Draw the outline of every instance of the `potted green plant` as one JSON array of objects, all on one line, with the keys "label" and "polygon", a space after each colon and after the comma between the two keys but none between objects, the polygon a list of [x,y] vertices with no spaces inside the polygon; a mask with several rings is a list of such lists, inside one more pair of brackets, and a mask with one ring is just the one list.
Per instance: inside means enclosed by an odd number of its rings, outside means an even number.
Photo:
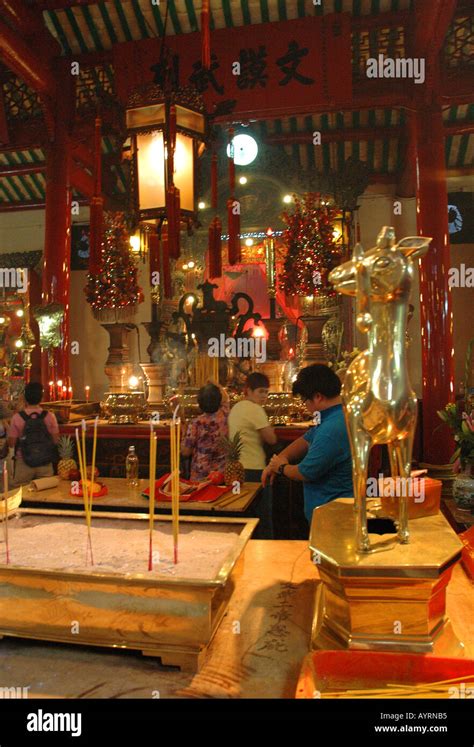
[{"label": "potted green plant", "polygon": [[455,403],[448,403],[443,411],[438,411],[438,417],[451,428],[457,446],[450,460],[453,463],[459,460],[462,471],[456,477],[453,487],[453,496],[459,508],[469,510],[474,506],[474,411],[469,414],[459,409]]}]

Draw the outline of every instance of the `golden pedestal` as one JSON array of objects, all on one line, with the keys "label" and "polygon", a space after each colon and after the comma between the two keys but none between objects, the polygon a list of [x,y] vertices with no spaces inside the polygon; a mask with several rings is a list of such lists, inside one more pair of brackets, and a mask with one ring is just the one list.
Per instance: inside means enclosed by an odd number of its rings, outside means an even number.
[{"label": "golden pedestal", "polygon": [[151,406],[162,403],[165,398],[165,393],[168,381],[169,366],[167,364],[149,363],[141,363],[140,365],[145,375],[148,387],[148,404]]},{"label": "golden pedestal", "polygon": [[309,541],[313,559],[319,571],[322,582],[318,588],[312,635],[312,649],[346,649],[462,656],[464,647],[456,638],[446,615],[446,590],[455,564],[461,557],[462,543],[441,514],[427,516],[410,521],[410,543],[401,545],[394,534],[372,534],[369,519],[369,530],[372,552],[360,554],[356,548],[354,534],[354,508],[352,499],[339,499],[314,510]]}]

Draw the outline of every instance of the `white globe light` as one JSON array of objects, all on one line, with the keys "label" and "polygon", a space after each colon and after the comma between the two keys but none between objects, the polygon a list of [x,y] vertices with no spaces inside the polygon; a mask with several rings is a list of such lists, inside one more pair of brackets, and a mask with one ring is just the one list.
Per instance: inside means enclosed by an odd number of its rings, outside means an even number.
[{"label": "white globe light", "polygon": [[[258,153],[258,144],[252,136],[245,134],[238,134],[233,138],[234,158],[235,165],[244,166],[249,165],[254,161]],[[230,144],[227,147],[227,154],[229,158],[231,154],[230,149]]]}]

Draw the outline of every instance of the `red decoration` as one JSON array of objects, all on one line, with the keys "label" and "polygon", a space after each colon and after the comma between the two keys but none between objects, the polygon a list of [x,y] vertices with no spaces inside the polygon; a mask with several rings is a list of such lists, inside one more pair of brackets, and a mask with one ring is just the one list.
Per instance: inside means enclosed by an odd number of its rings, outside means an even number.
[{"label": "red decoration", "polygon": [[290,295],[298,294],[308,296],[335,296],[336,292],[327,279],[330,271],[341,262],[341,250],[335,242],[333,235],[333,224],[337,211],[321,204],[319,193],[306,193],[301,199],[294,195],[294,213],[282,213],[282,219],[287,225],[283,238],[287,251],[283,271],[280,275],[280,288]]},{"label": "red decoration", "polygon": [[131,306],[135,306],[143,301],[143,293],[137,282],[137,268],[131,255],[129,245],[129,237],[122,213],[104,213],[104,233],[101,248],[101,253],[96,274],[89,273],[85,290],[87,300],[95,311],[110,310],[118,310]]},{"label": "red decoration", "polygon": [[210,35],[209,12],[209,0],[203,0],[201,14],[201,32],[202,54],[202,64],[205,69],[209,70],[211,61],[210,56]]},{"label": "red decoration", "polygon": [[166,195],[166,202],[168,225],[169,256],[174,259],[178,259],[180,255],[180,194],[179,189],[172,184],[168,187]]},{"label": "red decoration", "polygon": [[218,202],[218,191],[217,187],[218,177],[218,171],[217,154],[213,152],[211,162],[211,206],[213,210],[217,210]]},{"label": "red decoration", "polygon": [[220,277],[222,274],[222,244],[221,240],[222,228],[222,223],[219,217],[217,215],[211,222],[209,229],[209,242],[208,246],[209,270],[209,277],[212,278]]},{"label": "red decoration", "polygon": [[239,201],[235,199],[235,168],[233,142],[234,132],[233,128],[229,128],[228,134],[230,150],[228,159],[229,167],[229,177],[230,197],[227,202],[228,232],[228,250],[229,264],[233,265],[239,263],[241,259],[240,232],[240,205]]},{"label": "red decoration", "polygon": [[101,243],[103,228],[103,202],[102,191],[101,134],[101,120],[99,116],[95,120],[94,145],[94,195],[91,200],[90,211],[89,260],[89,271],[92,275],[97,272],[100,259]]},{"label": "red decoration", "polygon": [[[222,231],[222,222],[217,214],[210,223],[209,230],[208,252],[209,268],[209,278],[220,277],[222,273],[222,243],[221,239]],[[211,161],[211,206],[213,210],[217,212],[218,199],[217,186],[218,180],[217,165],[217,154],[213,153]]]},{"label": "red decoration", "polygon": [[240,226],[240,215],[238,211],[239,207],[238,201],[231,197],[227,202],[228,226],[228,232],[229,236],[228,241],[228,259],[231,266],[241,262]]},{"label": "red decoration", "polygon": [[[212,30],[212,48],[210,58],[218,60],[219,67],[215,74],[216,86],[203,76],[203,69],[197,60],[207,69],[208,60],[202,60],[202,48],[207,46],[206,24],[201,19],[202,31],[186,34],[185,43],[181,34],[166,36],[166,48],[179,57],[180,80],[185,81],[198,77],[207,82],[203,95],[207,111],[213,111],[215,106],[224,100],[230,99],[236,102],[231,115],[235,121],[244,121],[264,112],[266,118],[296,116],[307,111],[336,111],[352,100],[351,24],[355,21],[349,13],[331,14]],[[156,62],[156,38],[150,38],[124,44],[113,45],[112,54],[116,90],[121,103],[125,104],[131,93],[143,83],[152,81],[155,73],[150,69]],[[242,48],[255,51],[242,68],[242,75],[234,75],[235,61],[239,60]],[[388,90],[384,97],[376,98],[379,103],[383,100],[389,108],[391,94]],[[258,50],[266,51],[268,55],[262,57]],[[258,6],[259,2],[252,2],[251,6]],[[370,92],[364,100],[370,100]]]}]

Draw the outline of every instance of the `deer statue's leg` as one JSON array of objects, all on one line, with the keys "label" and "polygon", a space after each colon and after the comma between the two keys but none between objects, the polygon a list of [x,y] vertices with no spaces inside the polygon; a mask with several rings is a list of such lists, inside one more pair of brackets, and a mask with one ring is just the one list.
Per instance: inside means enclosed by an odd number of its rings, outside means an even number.
[{"label": "deer statue's leg", "polygon": [[394,442],[393,448],[398,469],[397,474],[405,480],[400,485],[400,493],[398,497],[399,503],[399,517],[398,536],[402,544],[409,543],[408,514],[408,503],[409,483],[408,479],[411,472],[411,458],[414,434],[412,432],[406,439]]},{"label": "deer statue's leg", "polygon": [[358,428],[358,424],[354,423],[353,427],[349,427],[352,452],[352,464],[355,510],[356,534],[357,550],[364,552],[370,551],[370,545],[367,528],[367,514],[366,510],[368,462],[372,443],[369,435],[362,430]]}]

